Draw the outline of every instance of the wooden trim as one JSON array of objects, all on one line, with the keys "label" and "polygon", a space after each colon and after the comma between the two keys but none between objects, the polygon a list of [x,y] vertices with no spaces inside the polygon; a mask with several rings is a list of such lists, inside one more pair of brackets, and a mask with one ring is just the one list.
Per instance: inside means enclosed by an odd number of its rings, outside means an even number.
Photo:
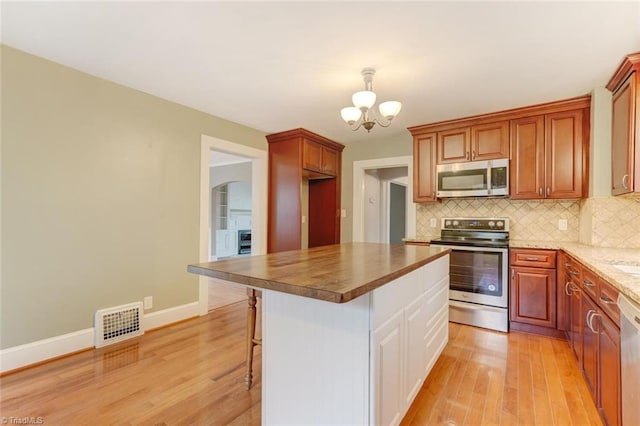
[{"label": "wooden trim", "polygon": [[410,127],[406,129],[414,136],[435,131],[441,131],[459,127],[468,126],[497,121],[507,120],[570,110],[589,108],[591,104],[591,95],[585,95],[585,96],[534,105],[478,115]]},{"label": "wooden trim", "polygon": [[294,138],[304,138],[330,147],[341,152],[342,152],[346,146],[303,128],[298,128],[290,130],[267,135],[266,134],[267,143],[276,143],[285,140],[290,140]]},{"label": "wooden trim", "polygon": [[510,321],[510,331],[513,331],[541,335],[566,340],[565,332],[562,330],[541,326]]},{"label": "wooden trim", "polygon": [[609,81],[606,86],[607,89],[613,92],[617,91],[620,86],[628,77],[633,71],[640,72],[640,52],[636,52],[625,56],[614,74]]}]

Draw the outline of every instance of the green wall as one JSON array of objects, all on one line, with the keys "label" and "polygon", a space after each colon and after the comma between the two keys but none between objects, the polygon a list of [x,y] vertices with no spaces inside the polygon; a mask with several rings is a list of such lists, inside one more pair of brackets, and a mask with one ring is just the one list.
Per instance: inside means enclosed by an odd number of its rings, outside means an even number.
[{"label": "green wall", "polygon": [[266,150],[266,142],[261,132],[112,83],[19,51],[3,45],[1,49],[1,150],[1,244],[1,255],[0,348],[6,348],[92,327],[94,312],[98,309],[142,300],[144,296],[154,296],[154,311],[198,301],[197,277],[186,272],[186,264],[198,260],[200,156],[200,141],[203,134]]},{"label": "green wall", "polygon": [[347,210],[347,217],[342,219],[341,226],[341,242],[347,242],[352,241],[353,192],[353,162],[355,161],[375,159],[411,155],[413,147],[411,134],[405,129],[398,127],[397,132],[387,137],[380,137],[375,135],[376,130],[375,126],[371,134],[362,131],[363,136],[361,140],[348,144],[344,150],[342,160],[343,164],[342,171],[342,188],[341,197],[342,208]]},{"label": "green wall", "polygon": [[[261,149],[267,149],[264,133],[74,70],[2,45],[0,53],[1,65],[1,229],[0,350],[92,327],[95,310],[141,300],[146,296],[154,296],[154,308],[146,313],[194,302],[198,299],[197,277],[186,272],[186,265],[198,259],[199,217],[200,141],[203,134]],[[343,154],[342,203],[348,214],[342,221],[342,242],[352,241],[352,161],[408,155],[412,153],[412,140],[409,132],[399,126],[397,132],[387,138],[362,132],[361,140],[347,145]]]}]

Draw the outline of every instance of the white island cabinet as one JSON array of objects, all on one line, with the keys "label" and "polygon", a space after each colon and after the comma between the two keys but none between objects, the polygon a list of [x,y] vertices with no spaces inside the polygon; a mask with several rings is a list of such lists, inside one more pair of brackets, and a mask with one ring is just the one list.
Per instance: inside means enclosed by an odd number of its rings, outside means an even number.
[{"label": "white island cabinet", "polygon": [[399,424],[448,340],[448,312],[449,256],[443,256],[376,289],[346,303],[335,303],[269,290],[263,291],[263,369],[262,422],[266,425],[394,425]]},{"label": "white island cabinet", "polygon": [[449,248],[397,244],[345,243],[205,263],[188,266],[187,271],[262,289],[262,423],[266,425],[395,425],[400,423],[448,340]]}]

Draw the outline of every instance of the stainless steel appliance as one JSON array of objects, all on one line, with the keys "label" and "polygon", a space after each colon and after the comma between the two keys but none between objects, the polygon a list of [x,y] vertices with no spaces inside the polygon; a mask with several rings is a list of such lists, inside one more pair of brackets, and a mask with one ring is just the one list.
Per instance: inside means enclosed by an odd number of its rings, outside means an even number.
[{"label": "stainless steel appliance", "polygon": [[450,257],[450,290],[449,294],[450,304],[450,321],[506,332],[508,331],[508,263],[509,218],[443,218],[441,222],[441,238],[430,241],[432,246],[444,246],[452,249]]},{"label": "stainless steel appliance", "polygon": [[245,254],[251,254],[251,230],[238,230],[238,255]]},{"label": "stainless steel appliance", "polygon": [[454,197],[504,196],[509,195],[509,160],[505,158],[495,160],[466,162],[462,163],[442,164],[437,165],[437,190],[436,195],[441,198]]},{"label": "stainless steel appliance", "polygon": [[620,335],[621,353],[621,371],[622,381],[621,385],[622,399],[622,425],[640,425],[640,393],[638,390],[638,380],[640,377],[640,306],[627,298],[620,293],[618,297],[618,304],[621,314],[620,321],[621,337]]}]

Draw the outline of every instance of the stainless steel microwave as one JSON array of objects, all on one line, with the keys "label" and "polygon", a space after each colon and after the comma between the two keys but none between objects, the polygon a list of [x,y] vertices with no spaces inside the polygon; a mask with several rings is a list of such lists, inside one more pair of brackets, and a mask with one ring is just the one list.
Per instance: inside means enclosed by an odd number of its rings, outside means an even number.
[{"label": "stainless steel microwave", "polygon": [[457,197],[505,196],[509,195],[509,159],[496,159],[498,160],[479,161],[437,165],[437,197],[442,198]]}]

